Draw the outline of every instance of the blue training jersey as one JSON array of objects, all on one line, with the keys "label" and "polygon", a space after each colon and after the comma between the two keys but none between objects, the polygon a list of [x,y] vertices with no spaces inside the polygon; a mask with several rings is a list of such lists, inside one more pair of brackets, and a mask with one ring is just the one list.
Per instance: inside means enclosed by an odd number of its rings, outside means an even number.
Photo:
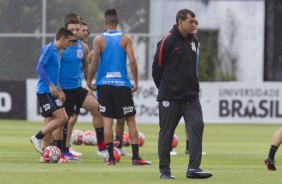
[{"label": "blue training jersey", "polygon": [[[60,66],[60,55],[58,47],[53,43],[51,41],[50,43],[46,45],[42,48],[41,55],[39,59],[38,63],[43,63],[45,71],[47,76],[56,88],[58,89],[59,76]],[[49,84],[45,83],[39,75],[38,77],[38,81],[37,85],[36,92],[40,94],[46,93],[50,93],[49,86]]]},{"label": "blue training jersey", "polygon": [[101,54],[100,57],[100,61],[98,65],[97,73],[97,77],[95,85],[98,86],[105,85],[120,86],[124,86],[132,89],[132,85],[128,79],[126,63],[127,55],[125,51],[120,45],[120,41],[123,34],[122,32],[115,30],[109,30],[102,33],[102,35],[105,40],[105,46],[104,50]]},{"label": "blue training jersey", "polygon": [[62,89],[74,89],[82,86],[82,72],[83,68],[82,65],[84,54],[84,49],[83,44],[79,39],[75,44],[74,46],[68,46],[66,50],[64,50],[62,56],[61,61],[60,76],[59,81],[60,79],[60,84]]}]

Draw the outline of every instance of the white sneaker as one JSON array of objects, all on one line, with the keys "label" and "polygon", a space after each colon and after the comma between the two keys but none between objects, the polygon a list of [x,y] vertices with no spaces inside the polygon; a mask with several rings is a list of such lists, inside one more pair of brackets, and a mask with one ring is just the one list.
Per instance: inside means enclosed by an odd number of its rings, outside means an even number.
[{"label": "white sneaker", "polygon": [[178,154],[177,153],[175,150],[171,150],[173,151],[170,151],[170,155],[174,156]]},{"label": "white sneaker", "polygon": [[122,157],[123,156],[130,156],[132,155],[121,148],[116,148],[120,151]]},{"label": "white sneaker", "polygon": [[40,163],[45,163],[45,161],[41,155],[40,159]]},{"label": "white sneaker", "polygon": [[34,146],[37,151],[42,154],[43,152],[41,142],[43,141],[41,139],[37,139],[34,134],[30,139],[31,143],[33,143]]},{"label": "white sneaker", "polygon": [[108,157],[108,153],[107,149],[101,151],[97,150],[97,154],[98,156],[102,156],[104,159]]},{"label": "white sneaker", "polygon": [[69,152],[76,156],[82,156],[83,154],[74,150],[71,146],[69,149]]}]

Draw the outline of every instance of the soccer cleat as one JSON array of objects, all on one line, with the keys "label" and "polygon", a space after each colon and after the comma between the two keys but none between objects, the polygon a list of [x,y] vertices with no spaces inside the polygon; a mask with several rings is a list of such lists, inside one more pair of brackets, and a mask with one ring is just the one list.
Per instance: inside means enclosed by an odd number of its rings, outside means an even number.
[{"label": "soccer cleat", "polygon": [[40,163],[46,163],[43,157],[41,155],[40,159]]},{"label": "soccer cleat", "polygon": [[161,172],[160,177],[162,179],[175,179],[175,176],[172,176],[170,172]]},{"label": "soccer cleat", "polygon": [[198,168],[196,169],[188,169],[186,173],[186,177],[188,178],[195,179],[205,179],[210,177],[213,175],[209,172],[204,172],[202,169]]},{"label": "soccer cleat", "polygon": [[106,160],[105,158],[105,165],[116,165],[116,161],[114,160],[110,160],[109,156]]},{"label": "soccer cleat", "polygon": [[121,148],[116,148],[120,151],[122,157],[123,156],[130,156],[132,155]]},{"label": "soccer cleat", "polygon": [[132,165],[152,165],[152,162],[150,161],[146,161],[140,158],[138,159],[136,159],[132,160]]},{"label": "soccer cleat", "polygon": [[72,153],[68,152],[62,152],[63,155],[70,161],[79,161],[79,158],[73,155]]},{"label": "soccer cleat", "polygon": [[264,160],[264,164],[267,166],[268,170],[272,171],[276,171],[275,161],[268,157]]},{"label": "soccer cleat", "polygon": [[121,143],[118,141],[114,141],[113,143],[113,147],[115,147],[119,145]]},{"label": "soccer cleat", "polygon": [[40,153],[42,154],[43,152],[42,145],[41,144],[42,140],[41,139],[37,139],[34,134],[30,139],[31,143],[33,144],[35,149]]},{"label": "soccer cleat", "polygon": [[71,146],[69,149],[69,152],[73,154],[75,156],[79,156],[77,157],[84,155],[82,153],[75,151]]},{"label": "soccer cleat", "polygon": [[175,150],[171,150],[173,151],[170,151],[170,155],[174,156],[178,154]]},{"label": "soccer cleat", "polygon": [[69,163],[70,161],[63,155],[65,154],[61,154],[60,159],[58,163]]},{"label": "soccer cleat", "polygon": [[98,156],[102,156],[104,159],[108,157],[108,153],[107,149],[103,149],[105,150],[97,150],[97,154]]}]

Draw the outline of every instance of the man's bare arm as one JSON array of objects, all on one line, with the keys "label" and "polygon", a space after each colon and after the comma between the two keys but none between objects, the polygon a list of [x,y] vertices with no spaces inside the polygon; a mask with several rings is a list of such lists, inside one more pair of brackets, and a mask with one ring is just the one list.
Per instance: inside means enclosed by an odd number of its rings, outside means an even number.
[{"label": "man's bare arm", "polygon": [[88,46],[84,43],[83,42],[84,50],[84,55],[82,63],[83,68],[83,72],[85,80],[87,81],[88,72],[89,68],[88,57],[89,50]]}]

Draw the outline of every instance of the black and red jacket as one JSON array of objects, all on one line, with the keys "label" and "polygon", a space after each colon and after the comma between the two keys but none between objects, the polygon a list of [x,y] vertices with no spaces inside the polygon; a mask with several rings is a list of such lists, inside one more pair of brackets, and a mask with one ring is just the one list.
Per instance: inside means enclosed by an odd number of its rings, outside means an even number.
[{"label": "black and red jacket", "polygon": [[184,103],[188,102],[199,96],[199,84],[197,76],[198,63],[197,62],[197,56],[198,42],[196,37],[192,34],[190,34],[185,38],[181,35],[176,25],[174,25],[173,28],[166,37],[165,37],[158,43],[156,52],[154,58],[152,69],[152,76],[156,86],[159,90],[157,98],[158,101],[168,100],[177,102]]}]

